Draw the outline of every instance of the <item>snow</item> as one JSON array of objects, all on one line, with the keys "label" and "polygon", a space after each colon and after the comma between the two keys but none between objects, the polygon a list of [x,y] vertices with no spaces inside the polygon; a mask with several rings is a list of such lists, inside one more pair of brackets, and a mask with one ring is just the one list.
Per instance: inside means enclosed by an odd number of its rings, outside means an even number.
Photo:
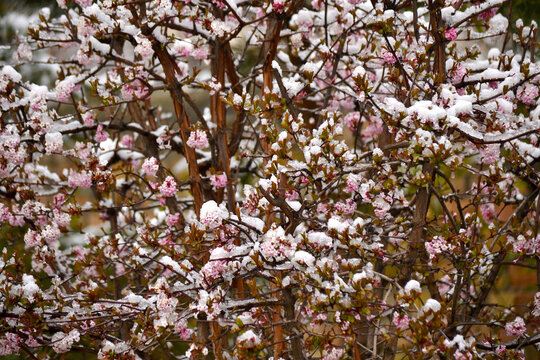
[{"label": "snow", "polygon": [[286,200],[287,204],[295,211],[299,211],[301,209],[302,205],[299,201],[294,201]]},{"label": "snow", "polygon": [[39,287],[36,283],[34,277],[31,275],[24,274],[23,277],[23,286],[22,288],[25,298],[29,300],[31,303],[35,301],[35,295],[40,292],[40,288]]},{"label": "snow", "polygon": [[275,184],[277,188],[278,181],[276,176],[274,175],[272,175],[270,179],[260,179],[259,181],[259,185],[264,191],[268,192],[271,188],[273,184]]},{"label": "snow", "polygon": [[334,230],[339,233],[343,233],[348,231],[349,226],[348,222],[344,221],[339,218],[334,216],[335,217],[330,218],[328,222],[328,230]]},{"label": "snow", "polygon": [[446,113],[444,109],[434,104],[432,101],[423,100],[417,102],[408,108],[407,113],[410,115],[416,115],[418,119],[429,122],[434,123],[438,120],[446,118]]},{"label": "snow", "polygon": [[264,228],[265,224],[265,223],[262,219],[254,217],[247,216],[243,216],[241,221],[245,224],[250,226],[256,229],[257,231],[262,232]]},{"label": "snow", "polygon": [[97,51],[100,52],[105,55],[106,53],[107,55],[110,51],[110,46],[107,44],[102,43],[94,37],[92,37],[94,36],[90,37],[89,41],[92,45],[92,48]]},{"label": "snow", "polygon": [[323,63],[317,62],[319,63],[307,62],[302,66],[302,68],[301,69],[306,72],[309,72],[314,74],[318,71],[322,64]]},{"label": "snow", "polygon": [[353,72],[352,76],[353,78],[362,77],[366,74],[366,71],[364,67],[360,65],[361,66],[356,67],[354,71]]},{"label": "snow", "polygon": [[457,117],[461,115],[468,115],[472,114],[473,111],[472,102],[464,100],[458,99],[455,103],[455,105],[451,106],[447,111],[448,115],[450,116]]},{"label": "snow", "polygon": [[325,247],[330,248],[332,245],[332,238],[324,233],[325,232],[311,232],[307,234],[307,238],[310,244],[311,244],[317,247]]},{"label": "snow", "polygon": [[200,212],[200,216],[201,222],[209,228],[214,229],[221,225],[223,219],[228,216],[227,210],[219,206],[215,201],[211,200],[204,203],[201,208]]},{"label": "snow", "polygon": [[227,250],[226,251],[223,247],[220,247],[213,249],[210,255],[210,260],[221,260],[229,258],[229,254]]},{"label": "snow", "polygon": [[94,17],[98,20],[102,27],[107,27],[114,28],[115,26],[114,22],[110,16],[104,13],[100,6],[98,4],[94,4],[90,6],[83,9],[84,14],[90,17]]},{"label": "snow", "polygon": [[305,251],[301,250],[295,252],[293,258],[293,262],[297,263],[298,264],[304,264],[308,267],[310,268],[314,266],[315,262],[315,257],[309,253]]},{"label": "snow", "polygon": [[471,346],[471,343],[467,342],[462,335],[458,334],[457,336],[456,334],[452,341],[446,340],[444,341],[444,345],[449,348],[451,348],[455,346],[461,351],[465,351],[467,349]]},{"label": "snow", "polygon": [[279,64],[276,60],[275,60],[273,60],[272,63],[272,68],[277,70],[278,71],[281,76],[282,74],[281,68]]},{"label": "snow", "polygon": [[10,79],[15,82],[17,82],[21,81],[22,77],[14,68],[8,65],[4,65],[2,68],[2,75],[4,75],[8,77]]},{"label": "snow", "polygon": [[108,138],[108,139],[100,143],[97,151],[97,155],[101,164],[103,165],[107,165],[114,155],[114,151],[116,148],[117,139],[114,140],[110,138]]},{"label": "snow", "polygon": [[160,260],[159,262],[164,265],[166,266],[170,266],[175,272],[179,273],[183,273],[183,272],[179,264],[171,258],[168,256],[163,256]]},{"label": "snow", "polygon": [[128,294],[123,300],[128,302],[131,304],[135,304],[144,309],[150,306],[150,302],[142,296],[133,293]]},{"label": "snow", "polygon": [[295,79],[289,78],[283,78],[282,80],[285,88],[289,97],[293,97],[297,94],[303,89],[304,85],[302,82],[294,80]]},{"label": "snow", "polygon": [[404,289],[406,293],[410,295],[411,291],[416,291],[414,292],[420,293],[422,292],[420,283],[418,281],[414,280],[409,280],[405,286]]},{"label": "snow", "polygon": [[422,308],[423,311],[425,312],[430,311],[434,312],[438,312],[441,310],[441,306],[439,302],[436,300],[431,298],[429,299],[428,299]]},{"label": "snow", "polygon": [[259,336],[254,333],[253,330],[249,330],[237,337],[237,342],[241,347],[246,348],[252,348],[258,346],[261,342]]}]

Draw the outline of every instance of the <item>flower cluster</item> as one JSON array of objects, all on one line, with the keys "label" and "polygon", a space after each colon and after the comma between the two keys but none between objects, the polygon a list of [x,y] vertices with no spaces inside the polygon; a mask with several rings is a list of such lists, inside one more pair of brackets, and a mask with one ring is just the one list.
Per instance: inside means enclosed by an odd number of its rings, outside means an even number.
[{"label": "flower cluster", "polygon": [[175,179],[171,176],[168,176],[163,182],[158,189],[160,193],[163,197],[171,197],[175,196],[176,192],[178,191],[177,186]]},{"label": "flower cluster", "polygon": [[201,130],[196,130],[191,132],[189,137],[186,143],[189,146],[196,149],[202,149],[208,147],[208,140],[206,132]]}]

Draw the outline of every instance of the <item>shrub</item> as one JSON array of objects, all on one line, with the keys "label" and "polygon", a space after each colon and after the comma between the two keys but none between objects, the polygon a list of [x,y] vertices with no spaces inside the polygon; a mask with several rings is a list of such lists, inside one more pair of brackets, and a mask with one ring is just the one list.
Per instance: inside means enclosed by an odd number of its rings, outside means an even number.
[{"label": "shrub", "polygon": [[[538,133],[540,126],[537,26],[517,22],[516,33],[508,33],[508,21],[497,10],[505,1],[416,1],[336,0],[290,1],[58,0],[59,10],[42,9],[26,35],[18,38],[12,63],[0,69],[0,215],[3,252],[0,267],[0,354],[40,359],[89,353],[103,359],[197,358],[376,359],[476,359],[525,358],[525,349],[539,342],[540,292],[533,298],[536,279],[508,285],[509,274],[538,273],[540,196]],[[55,84],[33,82],[21,76],[42,62],[52,66]],[[509,289],[521,292],[521,296],[508,296]]]}]

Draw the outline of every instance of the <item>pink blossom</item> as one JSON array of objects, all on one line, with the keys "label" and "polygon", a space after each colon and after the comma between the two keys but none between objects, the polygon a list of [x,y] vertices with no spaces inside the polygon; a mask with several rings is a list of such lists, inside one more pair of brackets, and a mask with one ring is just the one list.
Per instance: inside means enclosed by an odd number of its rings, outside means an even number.
[{"label": "pink blossom", "polygon": [[344,348],[332,347],[324,348],[322,360],[339,360],[343,358],[346,354],[346,350]]},{"label": "pink blossom", "polygon": [[45,149],[48,154],[55,153],[62,153],[63,147],[63,143],[62,134],[59,132],[53,132],[51,133],[47,133],[45,136]]},{"label": "pink blossom", "polygon": [[409,325],[410,320],[406,314],[402,315],[396,312],[393,317],[393,323],[399,330],[403,330],[407,328]]},{"label": "pink blossom", "polygon": [[473,355],[469,352],[463,352],[459,350],[457,350],[454,354],[454,360],[471,360],[473,359]]},{"label": "pink blossom", "polygon": [[76,142],[75,146],[75,150],[76,152],[78,157],[82,160],[87,160],[90,156],[90,149],[88,145],[86,143]]},{"label": "pink blossom", "polygon": [[180,222],[180,214],[178,213],[176,214],[168,214],[166,218],[166,222],[169,227],[172,227]]},{"label": "pink blossom", "polygon": [[450,72],[452,76],[451,81],[453,85],[459,84],[463,79],[463,77],[466,75],[466,71],[463,65],[461,64],[460,63],[457,67]]},{"label": "pink blossom", "polygon": [[393,201],[391,197],[392,196],[387,195],[383,193],[379,193],[375,199],[372,203],[374,207],[374,211],[377,217],[384,218],[387,214],[391,207],[391,205]]},{"label": "pink blossom", "polygon": [[186,341],[190,339],[191,337],[193,332],[189,329],[188,330],[188,325],[186,320],[183,319],[175,322],[174,331],[177,334],[181,340]]},{"label": "pink blossom", "polygon": [[155,176],[159,169],[159,164],[156,158],[152,157],[151,158],[147,158],[143,163],[142,168],[141,166],[143,173],[144,173],[150,176]]},{"label": "pink blossom", "polygon": [[78,21],[77,26],[77,33],[80,37],[85,38],[89,38],[87,37],[93,36],[96,31],[94,27],[91,23],[87,18],[81,16]]},{"label": "pink blossom", "polygon": [[342,213],[344,215],[352,215],[356,209],[356,204],[354,200],[350,198],[344,202],[340,201],[335,204],[335,208],[338,213]]},{"label": "pink blossom", "polygon": [[75,2],[76,3],[82,7],[87,7],[91,5],[93,0],[74,0]]},{"label": "pink blossom", "polygon": [[0,205],[0,221],[3,222],[8,221],[8,220],[12,215],[8,207],[4,206],[1,202]]},{"label": "pink blossom", "polygon": [[68,179],[68,183],[70,187],[75,188],[90,188],[92,184],[92,177],[90,172],[85,170],[84,170],[79,173],[75,172],[71,173]]},{"label": "pink blossom", "polygon": [[[384,63],[391,64],[393,64],[397,62],[398,60],[391,51],[387,51],[386,49],[383,49],[381,52],[382,59]],[[396,56],[400,57],[399,56],[401,55],[397,52],[395,52]]]},{"label": "pink blossom", "polygon": [[223,220],[227,214],[226,211],[219,207],[215,201],[211,200],[206,202],[205,202],[201,208],[200,215],[200,219],[201,223],[211,229],[214,229],[218,227],[222,224]]},{"label": "pink blossom", "polygon": [[210,177],[211,185],[216,188],[223,188],[226,186],[227,182],[227,178],[226,174],[221,174],[217,175],[211,175]]},{"label": "pink blossom", "polygon": [[437,282],[438,289],[441,295],[446,295],[452,289],[450,285],[451,283],[452,285],[452,280],[449,275],[445,275],[443,278],[442,277],[438,283]]},{"label": "pink blossom", "polygon": [[69,76],[64,79],[64,80],[57,83],[55,88],[56,92],[56,97],[58,101],[63,102],[67,102],[70,100],[71,94],[74,91],[79,87],[74,83],[74,76]]},{"label": "pink blossom", "polygon": [[141,80],[137,79],[133,81],[134,90],[134,94],[137,99],[143,99],[147,97],[148,93],[148,89],[144,83]]},{"label": "pink blossom", "polygon": [[85,126],[92,127],[96,118],[94,114],[91,112],[89,111],[82,114],[82,118],[85,125]]},{"label": "pink blossom", "polygon": [[157,298],[156,307],[160,312],[169,313],[173,312],[175,308],[178,303],[178,299],[174,297],[168,297],[166,293],[165,295],[163,292],[159,294]]},{"label": "pink blossom", "polygon": [[328,205],[324,203],[321,203],[317,204],[317,211],[319,214],[323,214],[328,212]]},{"label": "pink blossom", "polygon": [[293,255],[296,248],[296,243],[294,243],[292,237],[286,234],[283,228],[279,227],[267,231],[262,242],[260,246],[260,251],[263,256],[267,259],[271,259],[273,258],[279,261],[289,257]]},{"label": "pink blossom", "polygon": [[195,49],[194,49],[191,54],[192,57],[197,60],[206,60],[208,56],[208,49],[205,47],[200,47]]},{"label": "pink blossom", "polygon": [[173,197],[176,193],[178,191],[176,182],[172,176],[168,176],[164,181],[163,184],[159,187],[159,191],[162,196],[167,197]]},{"label": "pink blossom", "polygon": [[0,340],[0,356],[5,356],[19,353],[20,347],[21,338],[16,333],[6,332]]},{"label": "pink blossom", "polygon": [[116,263],[115,265],[115,269],[116,275],[121,275],[125,273],[126,272],[124,264],[120,263]]},{"label": "pink blossom", "polygon": [[124,84],[123,84],[121,88],[121,94],[122,100],[129,101],[133,99],[134,97],[134,88],[128,83]]},{"label": "pink blossom", "polygon": [[317,10],[319,10],[323,9],[324,1],[322,0],[312,0],[311,3],[312,7]]},{"label": "pink blossom", "polygon": [[98,142],[103,142],[107,140],[109,136],[109,135],[106,131],[102,130],[104,129],[102,124],[98,125],[94,139]]},{"label": "pink blossom", "polygon": [[527,331],[526,326],[524,320],[520,317],[516,317],[515,320],[505,325],[505,330],[508,336],[518,336],[518,337],[522,335]]},{"label": "pink blossom", "polygon": [[189,146],[196,149],[202,149],[207,147],[208,145],[208,140],[206,132],[201,130],[196,130],[191,132],[189,137],[186,143]]},{"label": "pink blossom", "polygon": [[496,213],[494,204],[490,203],[488,204],[483,204],[479,207],[483,217],[487,224],[488,223],[493,223],[494,220],[498,218]]},{"label": "pink blossom", "polygon": [[361,182],[361,176],[356,174],[349,174],[346,181],[347,186],[346,187],[345,192],[350,193],[357,192],[359,189],[359,185]]},{"label": "pink blossom", "polygon": [[19,45],[16,52],[15,52],[13,56],[15,60],[19,62],[26,61],[31,61],[33,56],[31,47],[28,43],[24,42]]},{"label": "pink blossom", "polygon": [[173,46],[173,51],[177,53],[178,55],[186,57],[191,55],[191,54],[193,50],[193,46],[191,43],[184,41],[176,41]]},{"label": "pink blossom", "polygon": [[41,236],[38,232],[33,230],[29,229],[26,233],[24,237],[25,245],[26,248],[32,248],[34,247],[43,245],[43,240]]},{"label": "pink blossom", "polygon": [[203,275],[205,279],[211,281],[217,279],[221,274],[227,270],[227,262],[224,260],[210,260],[209,262],[205,264],[201,270],[201,274]]},{"label": "pink blossom", "polygon": [[527,239],[522,235],[518,235],[517,239],[509,238],[509,240],[512,244],[513,248],[514,253],[526,253],[529,249],[529,245]]},{"label": "pink blossom", "polygon": [[154,50],[152,49],[152,45],[149,39],[141,35],[139,35],[134,39],[137,41],[138,45],[134,48],[135,53],[139,54],[143,59],[146,58],[150,57],[154,54]]},{"label": "pink blossom", "polygon": [[534,308],[532,312],[534,316],[540,316],[540,292],[538,292],[535,294],[534,301]]},{"label": "pink blossom", "polygon": [[53,210],[54,217],[54,221],[59,225],[57,226],[65,228],[71,223],[71,217],[69,213],[63,212],[62,212],[57,208]]},{"label": "pink blossom", "polygon": [[492,165],[496,163],[500,156],[500,145],[498,144],[489,144],[478,148],[482,158],[482,162],[487,165]]},{"label": "pink blossom", "polygon": [[455,28],[451,28],[449,29],[444,31],[444,35],[447,40],[453,41],[457,39],[457,36]]},{"label": "pink blossom", "polygon": [[297,191],[293,190],[287,190],[285,193],[285,195],[286,199],[290,201],[294,201],[298,199],[299,195]]},{"label": "pink blossom", "polygon": [[211,89],[209,93],[211,95],[213,95],[218,94],[222,87],[221,83],[219,83],[213,76],[209,84],[209,86]]},{"label": "pink blossom", "polygon": [[274,0],[273,3],[273,9],[278,13],[283,13],[284,10],[285,0]]},{"label": "pink blossom", "polygon": [[226,7],[226,5],[222,2],[224,1],[218,0],[212,0],[212,2],[217,6],[215,7],[220,8],[222,9]]},{"label": "pink blossom", "polygon": [[148,94],[148,90],[144,83],[138,79],[135,79],[133,82],[124,84],[122,85],[121,92],[122,99],[128,101],[135,99],[141,99],[145,98]]},{"label": "pink blossom", "polygon": [[68,352],[71,348],[74,342],[80,341],[80,333],[76,330],[72,330],[67,334],[60,332],[55,333],[52,337],[51,341],[54,351],[58,353],[63,353]]},{"label": "pink blossom", "polygon": [[295,100],[298,101],[299,101],[307,95],[307,92],[303,90],[301,91],[296,95]]},{"label": "pink blossom", "polygon": [[447,243],[447,242],[443,237],[439,236],[435,236],[431,241],[427,242],[425,242],[425,246],[426,250],[429,255],[431,261],[437,258],[442,252],[449,251],[453,249],[452,245]]},{"label": "pink blossom", "polygon": [[535,105],[539,97],[539,93],[538,88],[536,85],[530,84],[526,84],[526,85],[521,87],[517,92],[517,98],[522,102],[527,105]]},{"label": "pink blossom", "polygon": [[50,224],[52,225],[47,225],[43,230],[42,228],[41,235],[42,237],[45,242],[50,245],[54,243],[60,238],[61,234],[60,230],[56,224]]},{"label": "pink blossom", "polygon": [[124,135],[121,139],[120,141],[121,145],[122,145],[127,148],[132,148],[134,144],[134,140],[132,136],[130,135]]},{"label": "pink blossom", "polygon": [[344,122],[351,131],[354,131],[358,125],[360,121],[360,113],[358,112],[349,112],[343,119]]},{"label": "pink blossom", "polygon": [[493,17],[497,13],[498,9],[499,8],[494,7],[483,12],[478,15],[478,19],[481,20],[486,21]]}]

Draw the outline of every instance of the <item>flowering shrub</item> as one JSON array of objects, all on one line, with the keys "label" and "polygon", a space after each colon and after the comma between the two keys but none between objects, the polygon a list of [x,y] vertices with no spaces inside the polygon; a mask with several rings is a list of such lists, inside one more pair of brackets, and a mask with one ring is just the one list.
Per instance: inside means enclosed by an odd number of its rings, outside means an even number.
[{"label": "flowering shrub", "polygon": [[[230,359],[503,359],[524,358],[539,340],[540,293],[501,300],[500,292],[508,283],[507,274],[519,268],[537,272],[540,253],[540,144],[539,74],[537,25],[517,23],[513,34],[499,9],[505,0],[425,1],[338,0],[190,1],[58,0],[57,12],[44,8],[25,34],[18,37],[12,62],[0,68],[0,220],[2,227],[0,270],[0,354],[45,359],[64,353],[89,353],[100,359],[201,358]],[[29,66],[43,62],[54,67],[52,83],[35,83],[26,78]]]}]

